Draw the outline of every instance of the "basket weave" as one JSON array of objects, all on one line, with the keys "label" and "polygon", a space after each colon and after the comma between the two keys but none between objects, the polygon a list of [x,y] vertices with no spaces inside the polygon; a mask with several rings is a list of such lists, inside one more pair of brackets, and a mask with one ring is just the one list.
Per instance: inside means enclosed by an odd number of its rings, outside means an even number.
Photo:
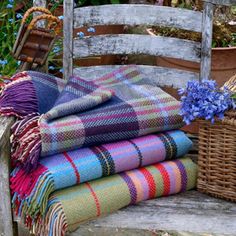
[{"label": "basket weave", "polygon": [[[217,197],[236,202],[236,110],[232,110],[225,113],[225,117],[222,121],[218,120],[212,125],[211,122],[204,120],[199,120],[199,149],[198,166],[199,166],[197,187],[199,191]],[[236,76],[233,76],[225,85],[235,92],[236,84]]]}]

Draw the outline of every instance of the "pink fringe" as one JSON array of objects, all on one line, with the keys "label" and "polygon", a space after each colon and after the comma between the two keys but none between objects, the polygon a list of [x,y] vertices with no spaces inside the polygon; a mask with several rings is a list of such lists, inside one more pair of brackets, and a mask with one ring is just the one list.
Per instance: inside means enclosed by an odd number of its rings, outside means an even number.
[{"label": "pink fringe", "polygon": [[41,138],[39,124],[39,117],[40,117],[37,113],[33,113],[23,118],[22,120],[18,121],[13,125],[12,130],[12,153],[11,158],[13,166],[19,164],[23,166],[27,171],[28,172],[31,170],[36,168],[41,151]]}]

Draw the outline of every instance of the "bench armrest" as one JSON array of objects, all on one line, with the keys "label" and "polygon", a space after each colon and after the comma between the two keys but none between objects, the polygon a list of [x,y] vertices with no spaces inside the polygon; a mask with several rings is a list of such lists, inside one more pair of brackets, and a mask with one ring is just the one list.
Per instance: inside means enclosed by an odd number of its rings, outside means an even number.
[{"label": "bench armrest", "polygon": [[0,117],[0,227],[2,235],[7,235],[12,236],[13,234],[13,224],[11,206],[11,200],[9,183],[10,165],[10,129],[14,122],[14,118],[12,117]]}]

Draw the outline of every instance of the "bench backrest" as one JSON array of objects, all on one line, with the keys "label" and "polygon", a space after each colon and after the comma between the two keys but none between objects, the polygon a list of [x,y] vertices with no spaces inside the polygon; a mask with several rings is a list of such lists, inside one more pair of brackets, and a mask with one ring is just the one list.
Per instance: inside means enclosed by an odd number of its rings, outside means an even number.
[{"label": "bench backrest", "polygon": [[[210,1],[205,3],[203,12],[195,11],[184,9],[167,7],[152,5],[134,5],[130,4],[112,5],[93,6],[76,8],[73,0],[66,0],[64,3],[64,56],[63,65],[65,78],[68,78],[73,72],[73,58],[81,58],[89,56],[93,56],[113,54],[146,54],[156,56],[163,56],[201,63],[200,78],[210,78],[211,56],[212,30],[213,9],[213,5]],[[130,34],[106,35],[89,36],[81,38],[77,37],[73,37],[73,29],[84,26],[88,27],[98,25],[120,25],[122,24],[131,26],[138,25],[159,25],[167,27],[173,27],[202,33],[202,43],[181,39],[157,36]]]}]

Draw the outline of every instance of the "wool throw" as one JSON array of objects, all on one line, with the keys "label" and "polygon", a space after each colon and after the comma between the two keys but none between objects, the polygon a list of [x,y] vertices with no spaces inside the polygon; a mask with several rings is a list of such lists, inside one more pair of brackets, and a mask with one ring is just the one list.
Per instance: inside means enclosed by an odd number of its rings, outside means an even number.
[{"label": "wool throw", "polygon": [[8,84],[3,91],[0,100],[0,113],[4,115],[14,115],[21,118],[13,127],[12,146],[12,158],[13,164],[22,164],[28,171],[36,168],[39,157],[51,155],[84,147],[133,138],[156,132],[171,130],[180,128],[183,124],[179,111],[180,103],[175,99],[159,88],[154,86],[149,79],[142,75],[139,71],[136,66],[126,66],[118,69],[96,80],[85,80],[78,77],[71,77],[66,84],[55,77],[34,72],[23,72],[15,76],[13,82]]},{"label": "wool throw", "polygon": [[12,202],[13,206],[19,205],[20,211],[18,211],[19,216],[23,215],[27,215],[35,219],[39,213],[43,215],[45,213],[49,195],[56,190],[76,185],[95,179],[129,170],[136,169],[140,167],[158,163],[159,162],[180,157],[186,154],[192,146],[191,140],[181,131],[176,130],[158,134],[149,135],[125,141],[121,141],[88,148],[83,148],[68,152],[47,157],[40,159],[38,167],[31,173],[27,173],[24,169],[18,167],[11,173],[11,191],[13,195]]},{"label": "wool throw", "polygon": [[188,158],[183,158],[178,160],[168,161],[129,171],[96,180],[54,192],[50,197],[47,207],[47,213],[44,215],[39,215],[37,219],[33,220],[27,215],[21,218],[26,224],[36,235],[53,236],[63,236],[68,232],[74,231],[83,223],[101,216],[106,215],[126,206],[137,203],[141,201],[158,197],[170,195],[192,189],[196,186],[197,166]]}]

